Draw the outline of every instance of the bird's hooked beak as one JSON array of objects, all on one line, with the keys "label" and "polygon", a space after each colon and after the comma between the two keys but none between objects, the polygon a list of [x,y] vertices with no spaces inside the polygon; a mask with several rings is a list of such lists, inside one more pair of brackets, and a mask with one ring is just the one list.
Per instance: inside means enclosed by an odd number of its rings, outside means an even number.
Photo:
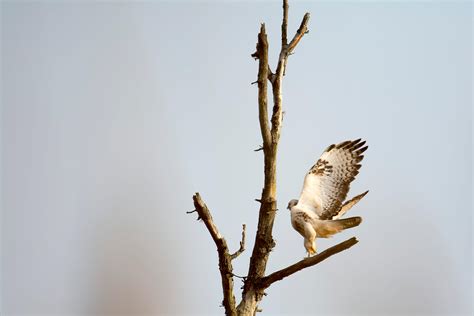
[{"label": "bird's hooked beak", "polygon": [[287,209],[291,211],[291,208],[295,206],[296,204],[297,206],[298,200],[292,199],[294,200],[291,200],[288,204]]}]

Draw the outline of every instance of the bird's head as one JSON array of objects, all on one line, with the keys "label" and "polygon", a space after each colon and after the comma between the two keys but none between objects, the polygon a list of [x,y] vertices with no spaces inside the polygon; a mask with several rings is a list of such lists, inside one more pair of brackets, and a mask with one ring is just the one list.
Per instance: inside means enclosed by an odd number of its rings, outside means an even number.
[{"label": "bird's head", "polygon": [[293,199],[289,201],[287,208],[288,210],[292,210],[290,209],[295,206],[298,202],[298,200],[294,199]]}]

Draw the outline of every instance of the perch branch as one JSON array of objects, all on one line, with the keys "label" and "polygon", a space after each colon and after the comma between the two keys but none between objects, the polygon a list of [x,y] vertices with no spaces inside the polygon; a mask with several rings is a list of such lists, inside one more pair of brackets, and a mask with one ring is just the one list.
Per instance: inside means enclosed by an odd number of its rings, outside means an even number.
[{"label": "perch branch", "polygon": [[231,258],[232,260],[236,258],[244,251],[245,251],[245,244],[246,230],[246,226],[244,223],[242,226],[242,238],[240,243],[240,247],[235,253],[231,254]]},{"label": "perch branch", "polygon": [[355,245],[358,241],[355,236],[332,247],[316,255],[309,258],[306,258],[296,263],[285,268],[275,272],[261,279],[258,285],[263,289],[267,288],[273,283],[291,275],[301,270],[315,265],[326,259]]},{"label": "perch branch", "polygon": [[223,292],[223,306],[224,306],[226,315],[236,315],[237,313],[235,303],[235,298],[233,292],[233,275],[232,270],[233,270],[231,261],[232,259],[225,239],[223,238],[214,222],[210,212],[206,204],[202,200],[198,192],[193,197],[195,209],[200,217],[203,221],[216,245],[219,259],[219,268],[221,277]]}]

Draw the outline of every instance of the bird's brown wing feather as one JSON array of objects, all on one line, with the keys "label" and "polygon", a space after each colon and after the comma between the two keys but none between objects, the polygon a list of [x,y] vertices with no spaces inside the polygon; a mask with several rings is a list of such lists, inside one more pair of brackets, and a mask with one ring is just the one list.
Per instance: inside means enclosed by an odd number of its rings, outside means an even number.
[{"label": "bird's brown wing feather", "polygon": [[330,145],[323,153],[316,163],[312,166],[305,178],[303,188],[298,203],[310,208],[317,214],[320,219],[331,219],[338,214],[349,190],[350,184],[358,173],[361,166],[360,163],[364,156],[362,155],[368,147],[361,139],[351,141],[347,141],[337,144]]}]

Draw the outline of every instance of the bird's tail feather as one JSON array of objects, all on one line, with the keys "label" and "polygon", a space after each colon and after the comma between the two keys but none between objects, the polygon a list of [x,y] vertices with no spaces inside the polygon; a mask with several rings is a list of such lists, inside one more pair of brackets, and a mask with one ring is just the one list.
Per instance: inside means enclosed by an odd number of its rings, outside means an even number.
[{"label": "bird's tail feather", "polygon": [[350,217],[352,218],[333,220],[328,220],[324,221],[315,227],[316,232],[318,237],[326,238],[331,236],[343,230],[354,227],[358,226],[362,221],[362,217]]},{"label": "bird's tail feather", "polygon": [[338,225],[341,227],[341,231],[342,230],[355,227],[359,225],[362,221],[362,218],[360,217],[349,217],[351,218],[341,219],[331,221],[333,224]]}]

